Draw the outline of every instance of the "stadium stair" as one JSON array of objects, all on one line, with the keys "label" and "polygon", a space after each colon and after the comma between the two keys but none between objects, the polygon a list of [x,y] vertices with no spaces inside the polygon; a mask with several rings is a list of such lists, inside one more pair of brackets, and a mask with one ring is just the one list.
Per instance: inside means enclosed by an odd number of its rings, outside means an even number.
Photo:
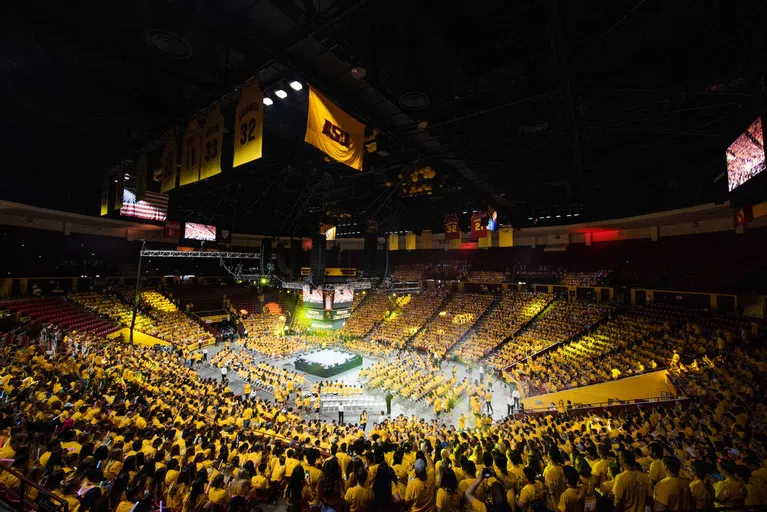
[{"label": "stadium stair", "polygon": [[540,311],[507,337],[493,350],[488,353],[482,360],[490,358],[499,351],[513,338],[525,332],[526,329],[534,322],[549,312],[553,307],[556,302],[555,300],[551,300],[547,305],[547,306]]},{"label": "stadium stair", "polygon": [[468,337],[473,333],[475,329],[483,324],[488,315],[494,311],[498,306],[500,302],[497,296],[493,296],[493,301],[483,313],[479,316],[470,329],[465,332],[456,342],[447,353],[449,357],[462,346]]},{"label": "stadium stair", "polygon": [[422,326],[407,339],[403,347],[412,348],[412,344],[413,340],[417,337],[419,333],[424,330],[430,325],[443,309],[453,296],[453,293],[448,293],[432,315],[422,324]]}]

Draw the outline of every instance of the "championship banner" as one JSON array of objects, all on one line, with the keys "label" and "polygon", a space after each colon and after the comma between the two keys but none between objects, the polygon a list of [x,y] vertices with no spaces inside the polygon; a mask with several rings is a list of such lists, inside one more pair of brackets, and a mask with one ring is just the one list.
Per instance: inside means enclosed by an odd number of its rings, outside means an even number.
[{"label": "championship banner", "polygon": [[305,137],[305,142],[309,143],[325,153],[334,160],[361,171],[363,162],[365,126],[338,107],[310,86],[307,126]]},{"label": "championship banner", "polygon": [[398,234],[392,232],[389,236],[389,242],[388,246],[390,251],[394,251],[399,250],[399,238]]},{"label": "championship banner", "polygon": [[487,230],[484,220],[487,216],[484,212],[475,212],[472,216],[470,221],[471,231],[471,238],[480,238],[486,236]]},{"label": "championship banner", "polygon": [[223,136],[224,118],[217,103],[208,111],[207,118],[202,133],[202,141],[201,150],[202,156],[200,168],[200,180],[206,179],[221,173],[221,152],[223,141]]},{"label": "championship banner", "polygon": [[147,161],[147,156],[146,152],[141,152],[136,168],[137,179],[136,196],[136,202],[142,201],[146,197],[147,187],[147,170],[148,166]]},{"label": "championship banner", "polygon": [[101,196],[100,213],[101,216],[106,216],[109,212],[109,197],[110,177],[109,172],[105,171],[103,177]]},{"label": "championship banner", "polygon": [[118,168],[116,176],[116,180],[115,193],[113,205],[113,210],[118,211],[122,208],[123,204],[124,178],[124,172],[122,168]]},{"label": "championship banner", "polygon": [[243,88],[241,97],[235,111],[235,128],[233,166],[234,167],[262,158],[263,134],[263,95],[255,80],[252,85]]},{"label": "championship banner", "polygon": [[513,227],[503,227],[499,229],[499,247],[513,247]]},{"label": "championship banner", "polygon": [[460,240],[461,234],[459,228],[458,218],[456,214],[449,214],[445,216],[444,225],[445,223],[445,240]]},{"label": "championship banner", "polygon": [[199,177],[200,157],[199,159],[201,137],[199,125],[196,119],[191,119],[188,124],[187,131],[183,139],[181,172],[180,175],[179,186],[183,186],[189,184],[199,181]]},{"label": "championship banner", "polygon": [[478,238],[478,248],[490,248],[492,245],[492,231],[486,231],[486,235]]},{"label": "championship banner", "polygon": [[405,234],[405,246],[406,250],[415,250],[416,248],[416,237],[415,233],[409,232]]},{"label": "championship banner", "polygon": [[175,188],[177,179],[177,171],[178,155],[175,130],[171,130],[166,136],[162,157],[162,169],[161,192],[165,193]]}]

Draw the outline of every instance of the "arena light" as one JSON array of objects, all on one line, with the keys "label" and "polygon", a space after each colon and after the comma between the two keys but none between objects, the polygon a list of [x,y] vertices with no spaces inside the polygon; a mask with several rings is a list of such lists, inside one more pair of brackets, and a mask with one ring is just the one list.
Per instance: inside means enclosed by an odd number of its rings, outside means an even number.
[{"label": "arena light", "polygon": [[274,103],[272,99],[268,97],[264,97],[263,100],[264,105],[269,106],[273,105],[273,103]]},{"label": "arena light", "polygon": [[577,217],[578,215],[579,217],[579,213],[574,213],[573,216]]},{"label": "arena light", "polygon": [[287,97],[287,93],[283,90],[282,89],[278,89],[274,91],[274,93],[277,97],[281,99],[285,99]]},{"label": "arena light", "polygon": [[260,280],[260,284],[263,285],[267,284],[268,280],[266,277],[261,277]]},{"label": "arena light", "polygon": [[301,83],[297,81],[291,81],[289,84],[292,89],[296,91],[298,91],[302,90],[303,87]]}]

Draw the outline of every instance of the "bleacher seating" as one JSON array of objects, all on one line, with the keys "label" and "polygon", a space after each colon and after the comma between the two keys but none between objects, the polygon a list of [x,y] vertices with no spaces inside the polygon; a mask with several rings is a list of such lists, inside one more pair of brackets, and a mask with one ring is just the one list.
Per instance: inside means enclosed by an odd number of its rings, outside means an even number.
[{"label": "bleacher seating", "polygon": [[[381,321],[393,306],[394,302],[386,292],[381,291],[369,293],[363,305],[355,310],[351,317],[347,320],[345,325],[338,333],[342,335],[357,337],[362,337],[368,334],[377,322]],[[362,294],[356,294],[355,297]]]},{"label": "bleacher seating", "polygon": [[66,329],[91,333],[95,335],[102,336],[115,332],[118,328],[115,324],[99,316],[84,310],[71,302],[65,302],[59,299],[51,298],[43,298],[41,299],[23,299],[7,301],[0,304],[0,308],[7,309],[12,312],[19,312],[31,319],[54,324]]},{"label": "bleacher seating", "polygon": [[380,340],[395,346],[401,347],[436,313],[448,294],[447,290],[440,289],[416,294],[396,297],[397,305],[373,331],[370,336],[372,340]]},{"label": "bleacher seating", "polygon": [[443,310],[420,331],[413,340],[413,347],[443,356],[452,348],[452,347],[474,324],[487,309],[493,301],[493,297],[485,294],[459,293],[452,295],[445,305]]}]

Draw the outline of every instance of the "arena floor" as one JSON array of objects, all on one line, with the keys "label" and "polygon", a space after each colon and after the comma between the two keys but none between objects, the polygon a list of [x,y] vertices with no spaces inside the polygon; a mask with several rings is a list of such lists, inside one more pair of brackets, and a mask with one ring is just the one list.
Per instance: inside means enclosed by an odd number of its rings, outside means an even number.
[{"label": "arena floor", "polygon": [[[493,395],[492,403],[494,419],[502,419],[507,413],[506,398],[514,390],[513,385],[506,386],[494,379],[492,391]],[[319,381],[340,380],[347,384],[359,384],[358,379],[361,369],[369,367],[376,363],[377,359],[363,355],[363,362],[361,366],[328,379],[323,379],[307,374],[306,381],[310,386]],[[415,405],[399,400],[396,396],[392,401],[392,416],[403,414],[408,416],[413,414],[431,421],[434,417],[433,410],[427,405]],[[452,411],[449,417],[440,416],[448,424],[456,424],[461,413],[465,414],[467,419],[467,426],[474,426],[473,416],[470,412],[468,396],[464,396]],[[458,363],[443,363],[442,368],[443,374],[448,375],[452,370],[453,365],[457,366],[457,375],[459,380],[466,376],[471,375],[473,380],[477,378],[476,370],[469,374],[465,365]],[[282,367],[288,370],[295,371],[293,363],[296,357],[276,361],[268,358],[257,358],[256,362],[264,361],[275,366]],[[200,377],[220,379],[220,370],[206,363],[199,370]],[[234,372],[229,372],[230,388],[234,393],[243,393],[243,383]],[[368,431],[372,428],[373,423],[381,420],[380,411],[368,411],[369,415]],[[208,347],[208,359],[212,358],[217,352],[224,348],[223,344],[217,347],[213,346]],[[262,399],[274,400],[271,393],[259,389],[257,396]],[[381,390],[365,395],[384,399],[385,391]],[[321,418],[328,421],[337,419],[336,415],[321,414]],[[346,418],[347,423],[355,423],[359,419],[347,413]]]}]

